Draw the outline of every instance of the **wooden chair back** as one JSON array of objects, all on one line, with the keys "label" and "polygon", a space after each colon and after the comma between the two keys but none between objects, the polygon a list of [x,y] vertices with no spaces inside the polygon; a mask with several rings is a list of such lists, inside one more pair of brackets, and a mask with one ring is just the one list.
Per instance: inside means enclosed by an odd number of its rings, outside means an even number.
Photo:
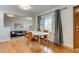
[{"label": "wooden chair back", "polygon": [[27,38],[28,33],[26,31],[24,36],[26,37],[24,38]]},{"label": "wooden chair back", "polygon": [[44,32],[48,32],[48,30],[43,30]]},{"label": "wooden chair back", "polygon": [[28,32],[28,38],[31,42],[32,38],[32,32]]},{"label": "wooden chair back", "polygon": [[[44,35],[44,38],[47,38],[47,35]],[[44,30],[44,32],[48,32],[48,30]]]}]

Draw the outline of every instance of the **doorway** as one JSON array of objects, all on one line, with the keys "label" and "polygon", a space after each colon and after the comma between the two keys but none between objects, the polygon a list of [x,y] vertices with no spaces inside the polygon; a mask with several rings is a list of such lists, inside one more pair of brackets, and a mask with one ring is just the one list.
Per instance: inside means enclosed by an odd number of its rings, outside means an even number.
[{"label": "doorway", "polygon": [[74,49],[75,49],[79,50],[79,6],[75,6],[73,9],[74,20],[73,21],[74,26],[73,27],[73,32],[74,44]]}]

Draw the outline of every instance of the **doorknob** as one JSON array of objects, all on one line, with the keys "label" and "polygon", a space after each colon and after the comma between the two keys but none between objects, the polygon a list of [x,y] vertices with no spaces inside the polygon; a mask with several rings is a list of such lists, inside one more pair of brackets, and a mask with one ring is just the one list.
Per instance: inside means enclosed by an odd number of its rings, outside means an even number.
[{"label": "doorknob", "polygon": [[76,31],[79,32],[79,26],[77,24],[76,27]]},{"label": "doorknob", "polygon": [[79,30],[79,29],[76,29],[77,33]]},{"label": "doorknob", "polygon": [[76,27],[77,28],[79,28],[78,24]]}]

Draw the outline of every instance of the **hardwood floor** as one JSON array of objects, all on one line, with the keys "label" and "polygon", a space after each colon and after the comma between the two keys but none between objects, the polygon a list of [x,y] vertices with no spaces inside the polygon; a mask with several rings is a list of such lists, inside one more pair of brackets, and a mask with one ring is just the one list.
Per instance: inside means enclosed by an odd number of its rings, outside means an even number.
[{"label": "hardwood floor", "polygon": [[[47,43],[47,41],[42,40],[41,43],[42,44],[47,46],[47,44],[49,44],[48,47],[55,53],[74,53],[75,51],[68,47],[64,46],[55,45],[54,43],[49,41],[49,43]],[[45,42],[46,42],[46,43],[45,43]]]},{"label": "hardwood floor", "polygon": [[20,37],[21,38],[16,37],[18,38],[11,38],[11,40],[6,42],[0,42],[0,52],[5,53],[27,53],[36,52],[34,53],[40,52],[41,53],[42,52],[42,48],[40,47],[38,43],[34,42],[29,43],[31,44],[26,44],[25,39]]},{"label": "hardwood floor", "polygon": [[[45,48],[40,46],[45,45],[46,46],[47,46],[47,42],[46,44],[47,41],[41,41],[41,43],[42,45],[40,45],[36,42],[31,42],[30,44],[26,44],[24,37],[19,37],[15,38],[11,38],[11,40],[6,42],[0,42],[0,53],[41,53],[45,52],[44,49]],[[51,52],[58,53],[70,53],[77,52],[79,51],[74,51],[69,49],[69,48],[63,46],[59,46],[55,45],[51,42],[49,42],[49,48],[53,51]]]}]

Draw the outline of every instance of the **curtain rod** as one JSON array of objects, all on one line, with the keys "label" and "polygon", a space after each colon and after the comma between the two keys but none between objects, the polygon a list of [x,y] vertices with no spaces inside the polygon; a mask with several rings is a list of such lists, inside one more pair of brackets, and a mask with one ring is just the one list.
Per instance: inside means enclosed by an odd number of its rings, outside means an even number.
[{"label": "curtain rod", "polygon": [[[40,15],[38,16],[43,16],[44,15],[53,13],[57,10],[59,10],[57,9],[56,10],[47,12],[47,13]],[[67,7],[66,7],[59,9],[61,11],[62,10],[67,9]]]}]

